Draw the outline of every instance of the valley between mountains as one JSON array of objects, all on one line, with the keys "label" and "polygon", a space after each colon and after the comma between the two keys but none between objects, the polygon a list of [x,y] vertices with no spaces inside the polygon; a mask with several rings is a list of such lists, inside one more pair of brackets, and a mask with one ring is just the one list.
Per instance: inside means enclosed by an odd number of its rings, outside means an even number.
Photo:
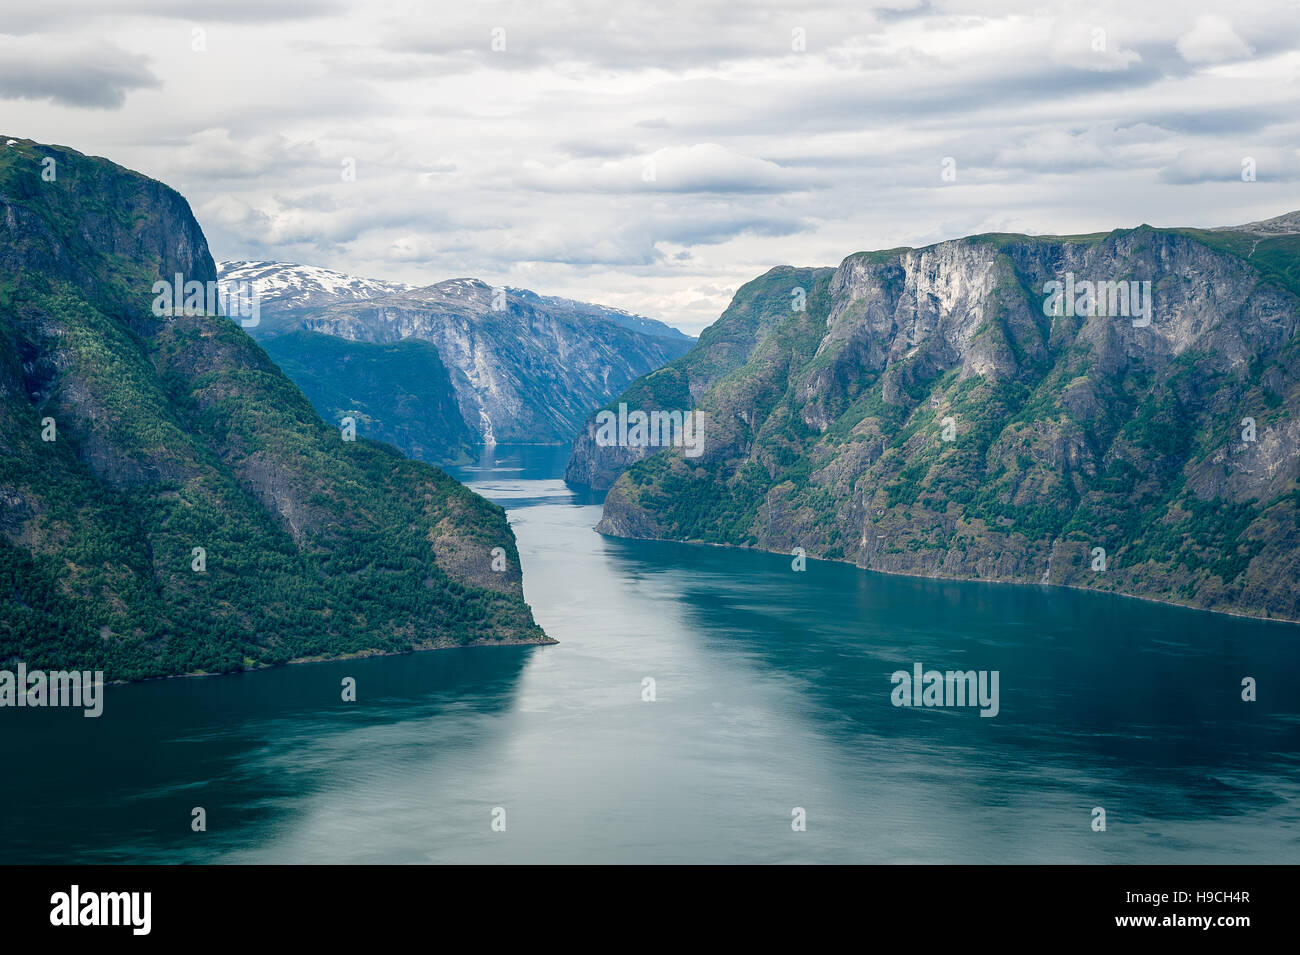
[{"label": "valley between mountains", "polygon": [[[837,268],[779,266],[740,287],[726,312],[696,340],[642,315],[463,278],[418,287],[278,262],[214,262],[202,231],[180,194],[140,174],[67,148],[9,139],[0,154],[0,657],[50,669],[104,669],[111,680],[234,671],[304,660],[462,646],[549,643],[524,599],[518,551],[504,512],[427,462],[463,463],[494,443],[573,445],[565,480],[607,492],[599,533],[743,547],[824,559],[890,573],[1087,588],[1236,614],[1300,622],[1300,213],[1224,229],[1142,227],[1086,236],[977,235],[922,248],[852,253]],[[697,443],[688,449],[601,438],[598,415],[630,410],[698,416]],[[250,323],[202,310],[160,311],[156,287],[178,277],[205,289],[254,289],[261,313]],[[57,181],[41,178],[48,159],[58,162]]]},{"label": "valley between mountains", "polygon": [[248,330],[301,388],[327,421],[352,416],[366,435],[395,445],[411,456],[438,463],[465,462],[484,443],[569,444],[591,410],[605,403],[635,380],[685,353],[695,340],[662,323],[616,309],[504,287],[493,287],[477,279],[454,279],[419,288],[352,277],[324,269],[280,263],[223,263],[218,272],[223,287],[250,287],[260,299],[260,321]]}]

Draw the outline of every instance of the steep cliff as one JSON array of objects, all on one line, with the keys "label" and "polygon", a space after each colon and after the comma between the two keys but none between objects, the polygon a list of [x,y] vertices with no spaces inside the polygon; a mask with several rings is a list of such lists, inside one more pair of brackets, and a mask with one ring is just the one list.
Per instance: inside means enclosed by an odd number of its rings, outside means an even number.
[{"label": "steep cliff", "polygon": [[369,302],[332,306],[303,319],[306,328],[358,341],[383,343],[416,338],[433,343],[450,369],[465,423],[484,441],[534,443],[568,441],[577,432],[590,408],[607,400],[645,372],[661,366],[690,347],[690,340],[640,334],[609,321],[597,320],[578,310],[548,306],[541,298],[493,288],[478,280],[464,278]]},{"label": "steep cliff", "polygon": [[[621,400],[638,407],[700,408],[708,421],[703,455],[692,460],[676,449],[599,447],[592,422],[576,443],[568,479],[610,489],[599,530],[611,534],[727,543],[847,561],[887,572],[1080,586],[1247,614],[1300,620],[1300,495],[1296,482],[1300,466],[1300,230],[1293,215],[1223,230],[1137,229],[1074,237],[976,236],[924,248],[855,254],[833,271],[798,274],[778,268],[740,290],[732,306],[687,356],[634,384]],[[696,365],[727,338],[726,360]],[[803,285],[805,310],[792,310],[791,288]]]},{"label": "steep cliff", "polygon": [[[249,331],[266,345],[327,418],[346,402],[319,403],[315,397],[327,390],[369,409],[367,434],[393,441],[410,454],[433,461],[453,461],[463,456],[460,431],[468,431],[471,443],[569,443],[589,410],[623,390],[631,381],[683,354],[695,341],[665,324],[616,309],[510,288],[494,288],[476,279],[455,279],[417,289],[371,281],[302,266],[268,263],[225,263],[220,271],[223,284],[248,283],[260,293],[261,321]],[[387,395],[358,378],[342,393],[333,380],[341,362],[354,362],[374,368],[376,380],[406,378],[415,356],[435,349],[439,364],[429,370],[430,387],[449,387],[454,394],[455,420],[445,418],[446,435],[433,434],[402,407],[386,407]],[[316,338],[284,334],[297,329],[330,335],[346,345],[328,349]],[[396,347],[406,343],[424,344],[424,350]]]},{"label": "steep cliff", "polygon": [[479,438],[462,420],[450,370],[445,367],[434,344],[416,339],[387,343],[356,342],[314,332],[298,331],[266,339],[261,343],[276,364],[301,389],[324,420],[334,423],[353,418],[359,434],[397,446],[414,459],[435,462],[466,462],[472,457]]},{"label": "steep cliff", "polygon": [[[21,660],[33,667],[104,668],[111,679],[234,669],[310,657],[480,643],[547,642],[522,598],[515,543],[502,511],[430,466],[406,460],[386,445],[343,439],[234,321],[198,307],[188,314],[159,308],[157,282],[185,281],[215,288],[217,274],[203,235],[183,198],[158,182],[74,150],[18,140],[0,148],[0,592],[0,664]],[[507,572],[490,570],[495,546],[506,551]]]}]

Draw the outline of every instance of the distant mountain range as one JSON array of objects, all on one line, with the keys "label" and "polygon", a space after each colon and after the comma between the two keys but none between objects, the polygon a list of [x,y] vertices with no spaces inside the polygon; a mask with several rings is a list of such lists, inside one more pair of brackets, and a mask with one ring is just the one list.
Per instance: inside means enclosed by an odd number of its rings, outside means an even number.
[{"label": "distant mountain range", "polygon": [[282,319],[279,323],[272,321],[249,330],[255,337],[264,337],[281,332],[303,310],[324,307],[346,301],[363,301],[408,291],[415,287],[408,284],[361,278],[322,268],[276,262],[217,262],[219,282],[226,283],[237,281],[249,283],[257,289],[263,309],[263,318]]},{"label": "distant mountain range", "polygon": [[558,443],[571,441],[588,414],[638,377],[683,354],[695,341],[666,324],[621,310],[510,288],[494,288],[476,279],[456,279],[422,287],[359,278],[309,266],[262,262],[227,262],[219,266],[220,282],[227,289],[246,283],[258,292],[260,324],[250,329],[329,421],[355,417],[367,435],[394,443],[409,454],[433,461],[456,461],[482,443]]},{"label": "distant mountain range", "polygon": [[[407,460],[392,448],[322,421],[301,392],[235,322],[199,307],[193,315],[172,308],[175,276],[199,290],[216,288],[217,272],[203,234],[182,196],[145,176],[66,148],[17,139],[0,148],[0,620],[0,670],[20,661],[35,669],[104,669],[109,679],[230,671],[303,659],[462,645],[548,643],[523,598],[517,549],[503,511],[428,464]],[[57,178],[43,178],[49,158],[56,162]]]},{"label": "distant mountain range", "polygon": [[1300,620],[1300,213],[1216,230],[1139,228],[1085,236],[980,235],[921,248],[857,253],[834,268],[776,268],[742,287],[727,310],[686,355],[638,380],[603,409],[700,410],[705,421],[702,455],[612,440],[594,414],[575,444],[566,477],[573,483],[609,489],[598,530],[611,535],[723,543],[853,562],[861,567],[896,573],[1084,587],[1251,615]]}]

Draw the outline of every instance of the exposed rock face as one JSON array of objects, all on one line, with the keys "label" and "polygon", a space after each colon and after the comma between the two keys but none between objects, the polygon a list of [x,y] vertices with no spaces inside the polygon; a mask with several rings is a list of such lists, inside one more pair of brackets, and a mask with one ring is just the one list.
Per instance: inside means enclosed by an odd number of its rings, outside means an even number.
[{"label": "exposed rock face", "polygon": [[[514,541],[502,511],[430,466],[406,460],[386,445],[345,441],[234,321],[213,314],[156,314],[154,282],[215,282],[217,272],[185,199],[155,181],[75,151],[21,140],[0,150],[0,591],[0,665],[20,659],[32,667],[105,669],[111,679],[235,669],[298,658],[479,643],[547,642],[523,600]],[[506,551],[508,572],[489,573],[493,547]],[[41,178],[48,158],[56,160],[57,178]]]},{"label": "exposed rock face", "polygon": [[334,306],[304,318],[304,327],[355,341],[388,343],[415,338],[433,343],[449,370],[465,424],[483,441],[533,443],[568,441],[579,428],[588,412],[641,375],[684,353],[691,340],[646,335],[572,311],[547,306],[542,299],[497,290],[477,280],[464,278],[372,302]]},{"label": "exposed rock face", "polygon": [[[824,308],[825,286],[834,269],[798,269],[782,265],[739,290],[723,317],[702,334],[697,344],[682,357],[634,382],[627,391],[600,410],[613,409],[620,401],[645,409],[687,409],[698,406],[721,378],[746,365],[765,342],[767,361],[788,335],[771,333],[789,323],[793,290],[803,289],[805,308]],[[566,468],[565,481],[601,490],[610,488],[621,473],[633,464],[649,456],[654,449],[637,446],[598,446],[596,442],[596,413],[591,414],[575,440],[573,453]],[[711,460],[721,454],[721,436],[712,428],[705,443],[706,454]]]},{"label": "exposed rock face", "polygon": [[[1216,231],[1138,229],[1081,237],[978,236],[919,249],[855,254],[836,269],[807,274],[807,311],[790,311],[791,273],[777,269],[747,286],[691,353],[633,385],[620,400],[639,408],[703,408],[711,421],[705,453],[694,461],[675,451],[596,447],[591,428],[576,442],[568,479],[610,489],[599,530],[609,534],[721,542],[851,561],[863,567],[900,573],[1069,584],[1254,615],[1300,620],[1300,491],[1300,358],[1299,217],[1293,214],[1259,224]],[[760,299],[785,313],[776,324],[751,319]],[[737,343],[703,362],[709,344],[725,337]],[[1053,281],[1077,294],[1053,300]],[[1099,284],[1091,307],[1082,282]]]},{"label": "exposed rock face", "polygon": [[[262,339],[323,415],[333,416],[347,403],[334,386],[342,360],[391,369],[380,377],[407,382],[417,351],[398,346],[423,342],[437,350],[421,406],[443,403],[432,390],[451,392],[458,415],[437,434],[402,408],[379,413],[387,397],[364,381],[353,381],[349,398],[365,414],[370,435],[390,440],[414,456],[441,461],[463,457],[465,444],[570,442],[591,408],[602,404],[640,376],[685,353],[694,340],[664,324],[619,310],[510,288],[495,289],[476,279],[457,279],[419,288],[359,279],[320,269],[277,263],[225,263],[222,268],[223,283],[249,282],[260,291],[262,322],[250,332]],[[323,346],[293,331],[311,330],[354,344],[355,357]]]}]

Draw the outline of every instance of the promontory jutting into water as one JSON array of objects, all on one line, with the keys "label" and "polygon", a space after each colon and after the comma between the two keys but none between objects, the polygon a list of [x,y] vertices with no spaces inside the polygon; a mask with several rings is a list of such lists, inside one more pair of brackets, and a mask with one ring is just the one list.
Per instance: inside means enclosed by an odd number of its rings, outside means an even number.
[{"label": "promontory jutting into water", "polygon": [[[527,599],[556,646],[453,650],[296,666],[232,676],[107,687],[105,704],[116,718],[87,721],[79,710],[17,710],[0,747],[3,764],[30,770],[0,774],[4,861],[490,862],[494,861],[1175,862],[1289,861],[1297,835],[1300,674],[1292,627],[1071,590],[892,577],[816,560],[794,573],[789,557],[739,550],[604,538],[592,532],[600,507],[578,499],[560,480],[567,449],[495,448],[484,461],[455,475],[507,508],[520,546]],[[967,674],[976,697],[965,706],[927,705],[923,686],[909,688],[909,705],[896,705],[893,692],[918,664],[927,672]],[[355,677],[360,706],[339,703],[340,680]],[[207,832],[190,831],[191,810],[206,809]],[[1244,678],[1258,679],[1258,701],[1242,702]],[[996,688],[998,713],[977,704]]]}]

